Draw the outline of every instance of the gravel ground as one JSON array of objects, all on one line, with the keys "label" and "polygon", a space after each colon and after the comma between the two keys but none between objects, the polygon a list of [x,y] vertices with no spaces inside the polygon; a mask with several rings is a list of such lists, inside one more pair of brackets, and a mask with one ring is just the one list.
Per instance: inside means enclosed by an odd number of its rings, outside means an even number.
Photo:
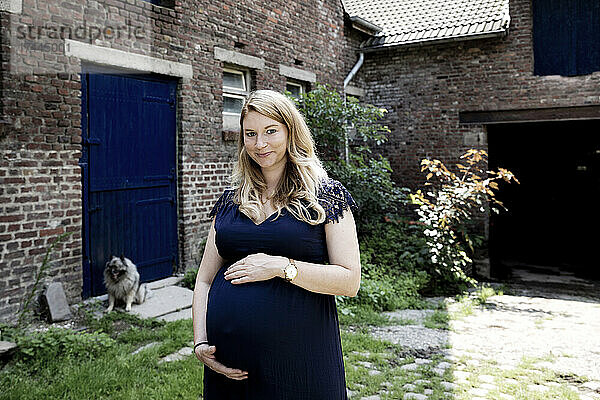
[{"label": "gravel ground", "polygon": [[[402,310],[385,314],[400,322],[395,325],[371,327],[371,335],[403,346],[407,357],[415,357],[415,362],[401,367],[405,371],[415,371],[420,363],[428,363],[434,360],[433,355],[441,355],[444,361],[437,365],[431,364],[437,374],[441,376],[446,368],[452,364],[454,383],[442,382],[443,385],[458,385],[464,391],[460,398],[478,399],[499,398],[506,399],[527,398],[538,391],[548,391],[561,384],[554,381],[526,384],[527,394],[515,396],[500,392],[519,384],[518,379],[502,378],[486,375],[485,365],[494,365],[497,369],[505,371],[530,371],[522,373],[535,375],[546,368],[557,372],[561,382],[567,382],[567,386],[578,395],[580,400],[600,400],[600,290],[562,290],[517,284],[509,287],[509,294],[490,296],[483,306],[474,305],[465,311],[465,302],[455,302],[452,298],[432,300],[432,309],[440,301],[444,302],[451,316],[448,329],[432,329],[424,327],[424,322],[435,310]],[[438,399],[429,392],[405,392],[404,399]],[[455,399],[455,394],[447,393],[444,398]],[[478,384],[472,387],[474,375]]]},{"label": "gravel ground", "polygon": [[593,381],[600,381],[600,301],[571,295],[551,295],[552,297],[525,296],[517,294],[511,295],[494,296],[488,299],[488,304],[477,310],[471,315],[458,320],[451,321],[451,330],[449,334],[449,341],[454,351],[476,353],[484,357],[493,356],[497,361],[510,365],[516,365],[524,357],[539,357],[552,356],[552,360],[546,362],[542,365],[561,373],[584,376]]}]

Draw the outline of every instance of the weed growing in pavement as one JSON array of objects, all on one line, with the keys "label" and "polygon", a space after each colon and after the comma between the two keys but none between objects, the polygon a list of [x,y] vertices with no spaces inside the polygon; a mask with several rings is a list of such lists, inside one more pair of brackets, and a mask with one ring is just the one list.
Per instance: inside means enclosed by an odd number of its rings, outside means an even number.
[{"label": "weed growing in pavement", "polygon": [[435,310],[432,314],[428,315],[425,319],[423,325],[428,328],[433,329],[449,329],[449,322],[450,318],[448,312],[440,310]]}]

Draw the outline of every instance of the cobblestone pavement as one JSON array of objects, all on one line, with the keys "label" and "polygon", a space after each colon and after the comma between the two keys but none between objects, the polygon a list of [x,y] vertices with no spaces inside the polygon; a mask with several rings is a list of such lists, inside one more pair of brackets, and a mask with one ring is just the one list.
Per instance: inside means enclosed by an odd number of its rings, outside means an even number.
[{"label": "cobblestone pavement", "polygon": [[[396,362],[401,364],[400,371],[412,379],[404,385],[401,394],[391,395],[385,388],[375,395],[358,397],[350,390],[350,399],[374,400],[389,398],[426,400],[445,399],[544,399],[568,399],[593,400],[600,399],[600,300],[576,295],[563,295],[523,287],[510,289],[510,294],[490,296],[484,305],[477,305],[472,302],[456,302],[451,299],[433,299],[443,303],[434,310],[403,310],[387,314],[403,322],[397,325],[372,327],[370,331],[373,336],[401,345],[408,356]],[[449,317],[448,329],[433,329],[424,325],[435,314],[445,314],[447,310]]]}]

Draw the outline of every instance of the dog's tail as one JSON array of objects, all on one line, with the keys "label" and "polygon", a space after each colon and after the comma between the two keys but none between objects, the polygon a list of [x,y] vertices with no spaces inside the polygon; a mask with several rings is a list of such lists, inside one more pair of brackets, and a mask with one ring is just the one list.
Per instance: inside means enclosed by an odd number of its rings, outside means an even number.
[{"label": "dog's tail", "polygon": [[142,304],[149,296],[150,298],[150,288],[145,283],[140,285],[136,294],[136,299],[135,299],[137,304]]}]

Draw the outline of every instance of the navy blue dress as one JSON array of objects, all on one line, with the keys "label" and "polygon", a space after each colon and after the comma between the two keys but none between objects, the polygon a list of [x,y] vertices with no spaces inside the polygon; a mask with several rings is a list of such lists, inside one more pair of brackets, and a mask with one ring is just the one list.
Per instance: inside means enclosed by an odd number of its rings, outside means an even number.
[{"label": "navy blue dress", "polygon": [[[228,367],[241,369],[248,372],[248,378],[242,381],[232,380],[204,366],[204,400],[347,400],[344,368],[337,313],[334,296],[311,292],[279,278],[235,285],[224,279],[224,272],[231,264],[248,255],[261,252],[271,255],[290,257],[295,260],[323,264],[328,262],[324,224],[312,225],[298,220],[284,209],[277,220],[274,214],[258,225],[241,212],[233,201],[234,190],[225,190],[210,214],[215,216],[216,244],[219,254],[226,262],[216,275],[209,291],[206,322],[208,343],[216,346],[215,358]],[[336,222],[347,208],[355,209],[356,205],[349,193],[339,182],[330,179],[323,184],[318,197],[327,214],[325,223]]]}]

